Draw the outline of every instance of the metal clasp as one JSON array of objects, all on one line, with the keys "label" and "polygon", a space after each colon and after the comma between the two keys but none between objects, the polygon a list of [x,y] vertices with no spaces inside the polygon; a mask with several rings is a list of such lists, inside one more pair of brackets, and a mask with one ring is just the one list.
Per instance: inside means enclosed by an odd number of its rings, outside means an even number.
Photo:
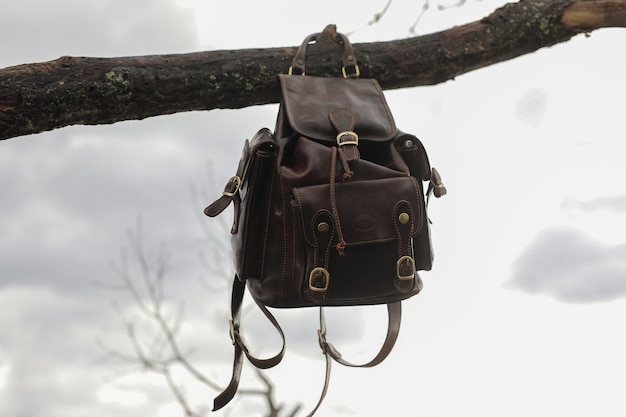
[{"label": "metal clasp", "polygon": [[[309,276],[309,290],[316,292],[324,292],[328,290],[330,274],[326,269],[321,267],[317,267],[312,270]],[[313,285],[313,278],[317,273],[321,273],[324,277],[325,285],[322,287],[317,287]]]},{"label": "metal clasp", "polygon": [[235,186],[234,190],[232,192],[224,190],[222,195],[229,197],[233,197],[238,191],[240,187],[242,181],[240,177],[238,176],[233,176],[228,180],[227,185],[231,183],[232,182],[234,182]]},{"label": "metal clasp", "polygon": [[[410,280],[414,279],[415,268],[415,264],[414,259],[410,256],[402,256],[402,257],[398,259],[396,267],[397,274],[397,278],[400,280]],[[409,262],[411,267],[411,275],[401,275],[401,271],[402,263],[404,263],[405,262]]]},{"label": "metal clasp", "polygon": [[[288,75],[293,75],[293,66],[290,66],[288,70]],[[305,72],[304,71],[299,75],[304,76],[305,76]]]},{"label": "metal clasp", "polygon": [[[336,139],[338,146],[350,145],[354,145],[358,146],[359,141],[359,137],[358,136],[355,132],[351,131],[344,131],[339,133],[336,137]],[[341,138],[346,135],[350,136],[354,139],[348,140],[342,141]]]},{"label": "metal clasp", "polygon": [[231,340],[232,344],[235,345],[236,343],[235,334],[234,323],[232,319],[230,319],[229,322],[229,333]]},{"label": "metal clasp", "polygon": [[342,66],[342,72],[343,78],[359,78],[360,76],[360,70],[358,65],[354,65],[354,70],[355,72],[349,75],[347,74],[346,67],[344,66]]}]

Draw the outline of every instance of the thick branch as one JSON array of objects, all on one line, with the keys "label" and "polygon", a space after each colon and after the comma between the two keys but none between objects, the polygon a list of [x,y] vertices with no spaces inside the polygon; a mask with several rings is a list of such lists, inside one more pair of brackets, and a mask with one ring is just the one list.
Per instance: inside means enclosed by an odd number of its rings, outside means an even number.
[{"label": "thick branch", "polygon": [[[202,52],[189,54],[114,58],[63,57],[54,61],[10,67],[0,70],[0,140],[77,124],[103,124],[186,111],[222,108],[237,108],[276,102],[280,99],[275,75],[286,71],[295,52],[295,47]],[[626,0],[523,0],[503,7],[482,20],[434,34],[389,42],[355,44],[354,48],[363,77],[376,78],[384,89],[391,89],[440,83],[464,73],[566,41],[578,33],[605,27],[626,27]],[[338,40],[331,42],[319,42],[309,48],[307,73],[324,76],[338,76],[340,66]]]}]

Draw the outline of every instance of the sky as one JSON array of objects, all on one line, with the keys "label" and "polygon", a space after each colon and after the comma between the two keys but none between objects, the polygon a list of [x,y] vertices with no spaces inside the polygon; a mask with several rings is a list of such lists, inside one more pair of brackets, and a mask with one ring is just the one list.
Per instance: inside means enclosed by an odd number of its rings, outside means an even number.
[{"label": "sky", "polygon": [[[604,29],[537,52],[464,75],[440,85],[385,92],[398,128],[419,136],[448,188],[448,196],[430,203],[435,259],[434,270],[423,273],[424,291],[405,302],[401,335],[391,356],[378,367],[364,370],[334,366],[330,390],[320,416],[383,415],[440,417],[461,415],[502,416],[623,416],[626,337],[622,324],[626,311],[626,196],[624,156],[624,106],[626,64],[621,53],[626,33],[618,29]],[[151,272],[164,252],[169,260],[163,286],[165,316],[171,321],[181,303],[180,344],[188,358],[220,386],[229,382],[232,350],[227,332],[230,268],[227,252],[228,220],[204,219],[201,211],[220,194],[224,181],[233,175],[243,142],[261,127],[274,127],[276,104],[233,111],[194,112],[100,126],[76,126],[0,142],[0,415],[30,417],[121,416],[183,416],[163,378],[126,359],[134,353],[124,323],[134,323],[139,338],[150,348],[154,331],[122,284],[125,275],[141,286],[142,274],[131,237],[139,234]],[[387,1],[343,2],[152,0],[121,1],[25,0],[5,4],[0,19],[0,67],[51,60],[65,55],[111,57],[256,47],[293,46],[333,22],[356,43],[406,38],[422,3],[394,0],[384,20],[373,26],[366,25]],[[301,309],[276,312],[288,338],[285,362],[266,373],[274,383],[276,399],[289,408],[301,403],[305,410],[314,405],[323,383],[324,362],[316,341],[317,310]],[[351,360],[365,359],[377,350],[384,337],[386,318],[383,306],[329,310],[329,339]],[[483,17],[504,2],[487,0],[440,12],[434,6],[419,20],[417,35],[444,29]],[[253,310],[246,313],[248,341],[261,353],[271,353],[278,343],[269,326]],[[173,375],[195,409],[205,412],[216,392],[191,379],[175,367]],[[217,416],[263,416],[261,399],[244,395]],[[241,387],[258,388],[262,384],[247,365]]]}]

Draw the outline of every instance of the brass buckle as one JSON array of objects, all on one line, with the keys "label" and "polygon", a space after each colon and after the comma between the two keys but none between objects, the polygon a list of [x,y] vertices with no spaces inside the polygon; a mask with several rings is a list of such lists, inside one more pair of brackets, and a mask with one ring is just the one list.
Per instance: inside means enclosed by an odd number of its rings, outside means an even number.
[{"label": "brass buckle", "polygon": [[240,177],[238,176],[233,176],[228,180],[227,184],[233,182],[235,183],[235,187],[234,191],[231,192],[227,191],[223,191],[223,195],[229,197],[233,197],[238,191],[240,187],[242,181]]},{"label": "brass buckle", "polygon": [[[320,267],[315,267],[311,272],[309,276],[309,288],[311,291],[318,292],[323,292],[327,291],[329,284],[330,273],[324,268]],[[325,280],[325,284],[324,287],[317,287],[313,286],[312,281],[315,273],[320,273],[324,276]]]},{"label": "brass buckle", "polygon": [[[405,281],[414,279],[415,270],[415,266],[414,259],[410,256],[402,256],[402,257],[398,259],[396,267],[397,275],[397,279]],[[411,269],[412,271],[411,275],[401,275],[400,268],[401,270],[401,264],[406,261],[409,261],[411,265]]]},{"label": "brass buckle", "polygon": [[[355,65],[354,67],[355,71],[352,75],[351,73],[350,76],[352,78],[359,78],[360,76],[360,70],[358,65]],[[342,66],[342,72],[343,78],[349,78],[348,73],[347,75],[346,67],[344,66]]]},{"label": "brass buckle", "polygon": [[[358,146],[359,141],[359,137],[358,136],[355,132],[351,131],[344,131],[339,133],[336,137],[336,139],[338,146],[350,145],[354,145]],[[341,141],[341,138],[345,135],[347,135],[352,136],[353,140]]]},{"label": "brass buckle", "polygon": [[231,340],[232,344],[234,345],[236,344],[235,335],[234,323],[232,319],[230,319],[229,322],[229,333]]},{"label": "brass buckle", "polygon": [[[293,73],[293,66],[290,66],[288,70],[288,75],[290,75],[290,77]],[[303,72],[299,75],[304,76],[305,76],[305,72]]]}]

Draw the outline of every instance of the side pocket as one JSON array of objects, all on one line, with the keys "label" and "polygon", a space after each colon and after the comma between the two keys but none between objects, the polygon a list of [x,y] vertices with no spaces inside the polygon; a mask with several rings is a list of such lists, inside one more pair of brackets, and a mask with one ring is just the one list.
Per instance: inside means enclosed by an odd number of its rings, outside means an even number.
[{"label": "side pocket", "polygon": [[263,128],[250,140],[248,149],[243,152],[242,158],[245,158],[239,191],[238,203],[235,207],[235,219],[237,226],[231,238],[231,242],[234,258],[236,272],[240,279],[261,279],[263,272],[263,268],[266,245],[267,227],[271,192],[274,176],[274,165],[278,149],[274,136],[269,129]]},{"label": "side pocket", "polygon": [[426,181],[430,180],[431,167],[425,148],[419,139],[413,135],[400,132],[394,141],[396,148],[409,168],[411,175],[422,181]]},{"label": "side pocket", "polygon": [[[419,139],[413,135],[400,132],[394,141],[396,148],[409,168],[411,175],[416,178],[419,185],[421,194],[424,195],[423,182],[431,180],[431,168],[425,148]],[[414,248],[415,266],[417,270],[431,270],[434,256],[433,253],[430,232],[430,224],[427,213],[427,208],[423,199],[422,202],[422,222],[423,226],[418,235],[414,237]]]}]

